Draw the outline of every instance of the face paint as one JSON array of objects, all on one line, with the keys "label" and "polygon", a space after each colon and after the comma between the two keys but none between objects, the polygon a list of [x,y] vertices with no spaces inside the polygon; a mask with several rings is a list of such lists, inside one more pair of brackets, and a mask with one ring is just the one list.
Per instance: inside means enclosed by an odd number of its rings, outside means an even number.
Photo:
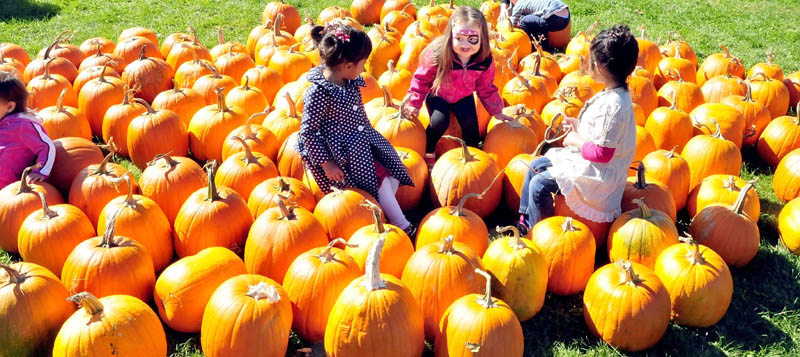
[{"label": "face paint", "polygon": [[462,29],[458,31],[457,30],[456,35],[466,36],[467,38],[466,39],[469,44],[473,45],[477,45],[479,42],[480,38],[478,32],[473,30],[466,29]]}]

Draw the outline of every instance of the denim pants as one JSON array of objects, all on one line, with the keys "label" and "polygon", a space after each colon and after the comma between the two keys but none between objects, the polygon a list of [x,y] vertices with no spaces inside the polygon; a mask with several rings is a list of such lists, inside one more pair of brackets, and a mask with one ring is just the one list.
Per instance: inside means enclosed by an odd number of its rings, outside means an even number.
[{"label": "denim pants", "polygon": [[550,217],[554,215],[554,205],[553,194],[558,192],[559,188],[557,183],[547,169],[552,165],[551,161],[545,157],[539,157],[530,162],[531,169],[527,171],[522,187],[522,191],[520,197],[520,206],[519,213],[525,215],[527,227],[531,228],[541,220]]},{"label": "denim pants", "polygon": [[544,39],[541,43],[544,50],[552,50],[547,39],[548,32],[563,30],[569,23],[571,17],[563,17],[552,15],[545,19],[539,16],[532,14],[521,17],[519,24],[519,28],[526,32],[530,37],[537,39],[544,34]]}]

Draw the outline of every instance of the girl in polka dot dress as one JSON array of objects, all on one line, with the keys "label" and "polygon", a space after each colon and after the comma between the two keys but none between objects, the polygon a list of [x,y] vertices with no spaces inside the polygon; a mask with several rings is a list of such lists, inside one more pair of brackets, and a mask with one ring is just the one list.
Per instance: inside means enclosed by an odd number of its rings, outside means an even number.
[{"label": "girl in polka dot dress", "polygon": [[363,106],[360,87],[366,86],[360,75],[364,70],[364,64],[372,49],[370,40],[365,33],[340,23],[330,23],[325,26],[316,26],[310,34],[318,47],[323,64],[310,70],[306,77],[311,84],[304,94],[304,107],[298,139],[297,149],[321,190],[326,193],[331,192],[331,187],[355,187],[366,191],[378,199],[390,223],[404,230],[412,238],[417,230],[405,217],[395,197],[396,192],[400,185],[414,185],[396,151],[387,140],[370,125]]}]

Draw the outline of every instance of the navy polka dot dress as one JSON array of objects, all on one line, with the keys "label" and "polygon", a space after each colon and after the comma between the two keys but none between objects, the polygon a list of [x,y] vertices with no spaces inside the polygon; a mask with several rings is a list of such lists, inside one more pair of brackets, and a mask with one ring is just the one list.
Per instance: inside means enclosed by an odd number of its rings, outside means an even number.
[{"label": "navy polka dot dress", "polygon": [[[304,94],[304,107],[297,145],[297,149],[321,190],[326,193],[331,192],[332,185],[339,188],[352,187],[364,190],[377,198],[378,185],[374,161],[378,161],[403,185],[414,185],[396,151],[386,139],[371,126],[364,110],[360,88],[366,85],[361,77],[348,82],[343,86],[339,86],[325,79],[322,73],[322,65],[309,70],[307,78],[311,85]],[[331,181],[325,174],[321,164],[332,159],[344,171],[346,178],[341,182]]]}]

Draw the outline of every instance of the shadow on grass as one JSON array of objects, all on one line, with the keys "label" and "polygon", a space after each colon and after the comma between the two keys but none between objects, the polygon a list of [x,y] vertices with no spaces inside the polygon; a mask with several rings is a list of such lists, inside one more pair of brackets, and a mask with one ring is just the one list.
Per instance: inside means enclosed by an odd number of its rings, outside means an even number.
[{"label": "shadow on grass", "polygon": [[37,1],[27,0],[5,0],[0,2],[0,21],[21,20],[25,21],[30,20],[43,20],[54,16],[58,14],[61,8],[54,4]]}]

